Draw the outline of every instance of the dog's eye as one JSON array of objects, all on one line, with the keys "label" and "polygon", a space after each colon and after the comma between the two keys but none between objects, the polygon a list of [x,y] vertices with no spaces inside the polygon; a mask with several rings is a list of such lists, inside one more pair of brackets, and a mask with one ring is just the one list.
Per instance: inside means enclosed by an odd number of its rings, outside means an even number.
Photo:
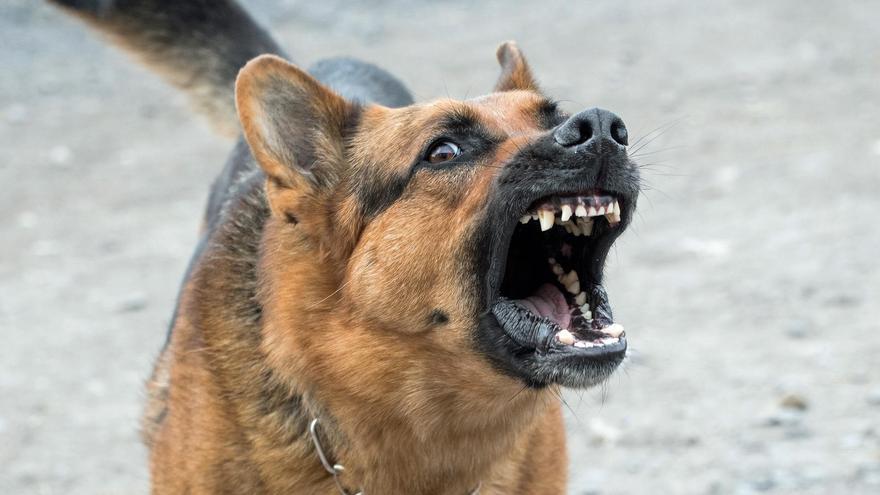
[{"label": "dog's eye", "polygon": [[461,150],[458,145],[450,141],[442,141],[433,145],[428,152],[426,158],[427,161],[432,164],[436,164],[446,162],[452,160],[461,154]]}]

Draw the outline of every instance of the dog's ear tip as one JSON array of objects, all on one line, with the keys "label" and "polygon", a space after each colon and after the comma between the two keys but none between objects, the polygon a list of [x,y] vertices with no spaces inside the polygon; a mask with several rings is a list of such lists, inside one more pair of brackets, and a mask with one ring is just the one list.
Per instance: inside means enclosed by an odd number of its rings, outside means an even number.
[{"label": "dog's ear tip", "polygon": [[499,63],[503,65],[509,61],[512,56],[522,55],[516,40],[506,40],[499,45],[496,51],[496,57]]},{"label": "dog's ear tip", "polygon": [[510,40],[502,43],[497,49],[496,54],[502,73],[495,87],[495,91],[524,90],[538,90],[538,87],[532,75],[528,64],[524,55],[515,41]]},{"label": "dog's ear tip", "polygon": [[274,54],[263,54],[251,59],[240,68],[237,75],[236,81],[245,80],[251,78],[258,78],[262,75],[275,72],[296,70],[296,66],[284,59]]}]

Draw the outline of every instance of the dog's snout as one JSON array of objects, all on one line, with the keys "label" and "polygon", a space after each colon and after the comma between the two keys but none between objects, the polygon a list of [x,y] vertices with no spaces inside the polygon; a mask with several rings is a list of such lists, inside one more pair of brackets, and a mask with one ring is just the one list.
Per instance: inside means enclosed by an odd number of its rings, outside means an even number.
[{"label": "dog's snout", "polygon": [[560,145],[567,148],[579,147],[602,147],[605,142],[612,142],[619,146],[626,146],[628,142],[627,130],[621,118],[609,111],[597,108],[593,108],[581,112],[571,117],[554,131],[554,140]]}]

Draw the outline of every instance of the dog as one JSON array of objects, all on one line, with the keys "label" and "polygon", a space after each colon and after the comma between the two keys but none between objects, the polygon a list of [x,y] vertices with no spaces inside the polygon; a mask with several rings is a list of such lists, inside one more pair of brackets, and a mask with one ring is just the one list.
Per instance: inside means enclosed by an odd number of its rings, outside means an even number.
[{"label": "dog", "polygon": [[143,423],[153,494],[240,494],[562,494],[566,488],[567,456],[559,396],[560,387],[589,388],[606,380],[626,356],[626,333],[614,319],[602,281],[607,252],[632,219],[639,193],[639,168],[627,155],[628,133],[620,117],[596,107],[568,114],[540,90],[522,51],[511,41],[496,50],[502,73],[490,94],[464,101],[445,99],[416,104],[401,81],[374,65],[348,58],[321,61],[306,71],[293,64],[271,37],[231,0],[53,0],[181,87],[221,133],[241,137],[211,190],[200,240],[182,286],[169,334],[150,379]]}]

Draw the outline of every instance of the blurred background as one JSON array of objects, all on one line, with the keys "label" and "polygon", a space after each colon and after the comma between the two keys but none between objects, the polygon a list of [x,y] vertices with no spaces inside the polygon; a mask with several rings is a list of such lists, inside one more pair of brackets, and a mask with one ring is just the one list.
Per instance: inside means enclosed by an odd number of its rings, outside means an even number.
[{"label": "blurred background", "polygon": [[[600,390],[566,394],[571,494],[880,494],[880,227],[880,3],[873,1],[756,0],[700,2],[679,0],[609,1],[365,1],[247,0],[242,2],[303,66],[325,56],[349,54],[377,63],[403,78],[418,99],[472,97],[489,91],[499,72],[493,53],[501,40],[517,39],[546,91],[570,110],[599,105],[624,117],[632,140],[642,138],[639,159],[648,183],[634,227],[618,243],[607,274],[617,318],[627,326],[632,352],[628,365]],[[193,248],[209,185],[232,144],[214,135],[176,92],[81,25],[40,1],[4,0],[0,6],[0,482],[2,494],[145,494],[148,490],[145,455],[137,434],[145,378],[163,340],[183,271]]]}]

